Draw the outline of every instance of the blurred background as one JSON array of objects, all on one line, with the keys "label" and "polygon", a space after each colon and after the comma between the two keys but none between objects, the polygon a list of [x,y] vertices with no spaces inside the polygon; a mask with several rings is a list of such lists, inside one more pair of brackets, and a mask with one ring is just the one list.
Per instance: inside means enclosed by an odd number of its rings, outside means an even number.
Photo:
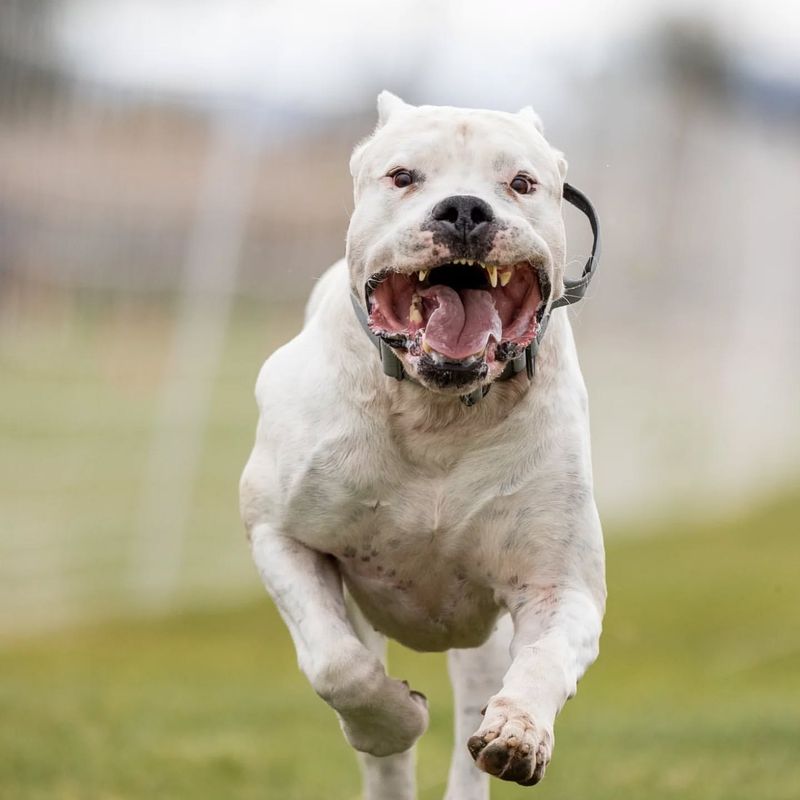
[{"label": "blurred background", "polygon": [[[596,492],[609,540],[610,605],[604,655],[562,726],[564,742],[542,796],[796,798],[800,789],[796,752],[800,742],[800,490],[800,18],[791,2],[619,0],[610,7],[581,0],[321,3],[277,0],[0,0],[0,765],[0,796],[18,798],[206,797],[352,798],[358,795],[355,767],[329,713],[297,675],[290,646],[252,568],[237,510],[237,482],[255,431],[254,381],[263,359],[300,327],[303,302],[323,269],[342,255],[352,196],[347,165],[350,149],[375,126],[375,94],[386,87],[410,102],[516,109],[531,103],[544,120],[548,138],[570,161],[569,180],[593,199],[603,227],[604,254],[590,297],[571,312],[591,400]],[[396,650],[397,668],[440,690],[429,743],[421,750],[422,800],[442,795],[450,713],[441,658]],[[566,210],[572,270],[579,271],[590,241],[582,219]],[[326,754],[315,770],[275,730],[275,723]],[[497,798],[529,794],[499,788]]]}]

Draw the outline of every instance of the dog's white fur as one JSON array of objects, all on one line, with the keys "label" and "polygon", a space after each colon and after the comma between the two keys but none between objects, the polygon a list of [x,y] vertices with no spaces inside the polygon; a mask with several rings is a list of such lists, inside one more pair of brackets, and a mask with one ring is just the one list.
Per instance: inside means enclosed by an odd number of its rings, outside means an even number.
[{"label": "dog's white fur", "polygon": [[[350,303],[350,291],[361,294],[366,278],[385,267],[412,269],[432,259],[434,244],[419,228],[425,214],[444,196],[467,193],[486,199],[511,232],[495,244],[497,261],[535,253],[551,279],[554,297],[563,292],[564,240],[560,201],[566,162],[547,143],[531,109],[518,114],[410,105],[385,92],[379,98],[380,125],[371,138],[357,147],[352,158],[356,204],[348,236],[348,259],[332,266],[313,291],[303,332],[267,359],[255,388],[260,414],[255,446],[241,481],[241,507],[257,567],[294,639],[300,666],[318,694],[336,710],[347,740],[361,753],[367,800],[412,800],[415,796],[412,747],[428,724],[427,701],[403,682],[388,677],[384,667],[384,634],[418,650],[448,650],[456,707],[456,743],[446,800],[487,800],[489,774],[528,785],[540,780],[552,755],[554,719],[597,654],[605,599],[603,539],[593,498],[586,394],[566,313],[556,309],[539,351],[534,381],[524,374],[494,385],[484,400],[469,409],[456,396],[385,377],[375,349],[359,326]],[[383,177],[393,165],[411,165],[427,176],[415,193],[401,197]],[[498,180],[522,168],[536,176],[538,188],[532,197],[514,198],[497,190]]]}]

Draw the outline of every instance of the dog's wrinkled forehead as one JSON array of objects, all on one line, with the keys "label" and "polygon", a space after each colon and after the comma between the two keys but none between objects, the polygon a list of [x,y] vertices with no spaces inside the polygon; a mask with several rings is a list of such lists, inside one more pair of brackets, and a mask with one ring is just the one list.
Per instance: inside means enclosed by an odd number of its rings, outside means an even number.
[{"label": "dog's wrinkled forehead", "polygon": [[410,106],[389,92],[382,92],[378,99],[379,122],[374,134],[355,148],[349,165],[355,182],[356,196],[375,179],[398,167],[414,169],[418,181],[444,181],[465,191],[472,191],[480,181],[492,182],[520,171],[530,174],[542,187],[560,191],[566,166],[563,156],[549,145],[543,134],[540,120],[530,107],[515,113],[467,109],[442,106]]}]

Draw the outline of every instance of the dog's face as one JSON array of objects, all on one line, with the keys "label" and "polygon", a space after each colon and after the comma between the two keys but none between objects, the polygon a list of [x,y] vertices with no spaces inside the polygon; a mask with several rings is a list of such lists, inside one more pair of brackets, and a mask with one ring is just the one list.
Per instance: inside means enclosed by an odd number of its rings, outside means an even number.
[{"label": "dog's face", "polygon": [[539,121],[531,109],[510,113],[428,106],[412,107],[385,91],[379,98],[379,124],[375,134],[355,149],[351,162],[356,202],[348,233],[347,252],[352,289],[362,301],[366,284],[370,327],[393,347],[409,375],[436,392],[463,394],[498,378],[508,360],[520,354],[535,336],[547,306],[563,292],[565,241],[561,202],[566,162],[544,139]]}]

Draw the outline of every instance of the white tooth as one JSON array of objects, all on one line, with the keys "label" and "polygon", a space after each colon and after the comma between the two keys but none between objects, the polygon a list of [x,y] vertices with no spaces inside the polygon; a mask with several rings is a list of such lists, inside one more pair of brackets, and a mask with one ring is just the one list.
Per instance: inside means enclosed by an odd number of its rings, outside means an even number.
[{"label": "white tooth", "polygon": [[418,277],[419,275],[419,281],[422,282],[425,280],[428,274],[428,270],[419,270]]},{"label": "white tooth", "polygon": [[500,286],[504,287],[510,282],[512,275],[512,270],[508,269],[499,271]]},{"label": "white tooth", "polygon": [[409,310],[409,317],[410,323],[419,325],[424,321],[421,313],[421,306],[422,300],[421,296],[415,293],[412,298]]},{"label": "white tooth", "polygon": [[497,286],[498,279],[498,275],[497,268],[493,266],[487,266],[486,268],[488,275],[490,283],[493,288]]},{"label": "white tooth", "polygon": [[432,348],[428,345],[426,341],[423,338],[422,346],[423,350],[427,353],[431,353],[432,352]]}]

